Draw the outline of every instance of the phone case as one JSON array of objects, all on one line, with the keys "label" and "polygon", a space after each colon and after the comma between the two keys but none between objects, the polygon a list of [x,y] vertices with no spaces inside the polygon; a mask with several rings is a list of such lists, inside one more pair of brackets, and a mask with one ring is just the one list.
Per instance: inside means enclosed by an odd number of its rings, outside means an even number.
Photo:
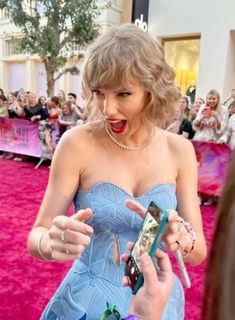
[{"label": "phone case", "polygon": [[[161,206],[152,201],[149,206],[146,212],[140,231],[136,239],[135,244],[138,239],[141,233],[146,220],[147,214],[150,210],[151,207],[155,207],[160,210],[161,214],[161,220],[159,221],[159,225],[155,234],[153,242],[148,253],[151,257],[153,257],[161,239],[161,238],[165,231],[168,219],[168,214],[166,211],[162,210]],[[135,285],[132,288],[132,294],[136,294],[139,289],[143,284],[143,280],[144,281],[142,272],[139,269],[136,262],[134,267],[138,270],[138,278]],[[127,261],[125,270],[125,274],[128,275],[127,273],[128,269],[128,264],[131,259],[131,262],[135,261],[132,255],[133,250],[132,250],[129,258]]]}]

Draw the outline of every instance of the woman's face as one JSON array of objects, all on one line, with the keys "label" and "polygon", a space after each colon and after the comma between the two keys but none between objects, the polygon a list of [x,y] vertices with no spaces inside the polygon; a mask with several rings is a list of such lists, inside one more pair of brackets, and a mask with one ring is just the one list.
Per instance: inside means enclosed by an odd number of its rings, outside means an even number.
[{"label": "woman's face", "polygon": [[186,109],[188,104],[185,98],[181,97],[183,98],[180,98],[179,103],[179,105],[182,111],[186,111],[184,110]]},{"label": "woman's face", "polygon": [[198,112],[198,111],[203,103],[204,102],[200,99],[196,99],[194,105],[195,111]]},{"label": "woman's face", "polygon": [[175,115],[174,119],[176,120],[180,120],[182,116],[182,112],[181,107],[177,105],[175,111]]},{"label": "woman's face", "polygon": [[47,104],[49,109],[56,108],[56,106],[55,102],[49,99]]},{"label": "woman's face", "polygon": [[140,247],[143,251],[144,250],[147,248],[149,241],[149,235],[148,235],[144,233],[141,238],[140,243]]},{"label": "woman's face", "polygon": [[127,88],[122,87],[114,88],[110,87],[100,88],[93,90],[93,100],[95,107],[97,107],[103,115],[109,130],[113,135],[118,137],[123,136],[127,136],[131,135],[140,129],[143,124],[142,119],[142,111],[146,104],[148,100],[148,94],[140,84],[135,82],[130,83]]},{"label": "woman's face", "polygon": [[13,95],[11,94],[9,94],[8,97],[8,103],[10,104],[14,103],[15,99]]},{"label": "woman's face", "polygon": [[229,108],[229,109],[228,112],[229,110],[229,115],[235,114],[235,103],[233,103]]},{"label": "woman's face", "polygon": [[40,96],[40,101],[41,105],[45,105],[46,103],[46,99],[43,95],[41,98]]},{"label": "woman's face", "polygon": [[36,104],[36,96],[32,94],[30,96],[29,94],[28,101],[29,106],[35,106]]},{"label": "woman's face", "polygon": [[65,104],[62,108],[62,111],[64,115],[70,115],[71,113],[70,108],[66,105]]},{"label": "woman's face", "polygon": [[211,109],[215,109],[216,108],[218,103],[218,99],[216,95],[211,95],[210,93],[207,97],[207,104]]}]

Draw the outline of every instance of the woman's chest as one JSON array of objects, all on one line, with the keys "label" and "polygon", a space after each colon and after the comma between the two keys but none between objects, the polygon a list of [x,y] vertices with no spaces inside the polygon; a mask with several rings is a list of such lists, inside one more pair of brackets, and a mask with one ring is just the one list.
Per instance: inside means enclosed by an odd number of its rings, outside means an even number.
[{"label": "woman's chest", "polygon": [[[97,153],[90,157],[82,174],[80,181],[81,181],[80,186],[83,189],[89,189],[96,184],[100,182],[109,182],[119,186],[124,190],[126,190],[129,194],[137,197],[142,194],[152,186],[161,183],[169,183],[175,185],[178,169],[173,157],[172,157],[166,152],[152,154],[153,152],[124,154],[124,156],[116,156],[108,152],[106,153]],[[126,151],[127,153],[131,151]]]}]

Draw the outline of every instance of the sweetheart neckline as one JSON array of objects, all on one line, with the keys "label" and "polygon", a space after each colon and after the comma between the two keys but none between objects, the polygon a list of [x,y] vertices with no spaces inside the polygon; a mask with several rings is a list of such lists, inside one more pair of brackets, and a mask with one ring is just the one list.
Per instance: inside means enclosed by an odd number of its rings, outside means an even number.
[{"label": "sweetheart neckline", "polygon": [[136,196],[132,195],[121,187],[111,182],[97,182],[88,189],[79,189],[79,191],[84,192],[91,192],[98,187],[102,185],[107,185],[112,186],[120,190],[130,197],[131,198],[136,199],[140,198],[146,194],[147,194],[155,188],[161,187],[163,186],[167,186],[171,187],[174,191],[175,193],[176,186],[172,183],[159,183],[155,184],[147,189],[141,194],[138,196]]}]

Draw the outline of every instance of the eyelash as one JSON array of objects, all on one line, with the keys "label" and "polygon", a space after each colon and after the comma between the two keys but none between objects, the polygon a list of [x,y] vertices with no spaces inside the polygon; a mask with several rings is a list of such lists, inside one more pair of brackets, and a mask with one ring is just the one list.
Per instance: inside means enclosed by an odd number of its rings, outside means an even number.
[{"label": "eyelash", "polygon": [[[124,98],[129,96],[133,93],[127,92],[120,92],[116,95],[119,97]],[[103,92],[102,94],[99,90],[94,90],[92,91],[95,95],[99,96],[103,96]]]},{"label": "eyelash", "polygon": [[119,95],[117,96],[126,97],[131,95],[131,93],[129,92],[121,92],[117,94]]}]

